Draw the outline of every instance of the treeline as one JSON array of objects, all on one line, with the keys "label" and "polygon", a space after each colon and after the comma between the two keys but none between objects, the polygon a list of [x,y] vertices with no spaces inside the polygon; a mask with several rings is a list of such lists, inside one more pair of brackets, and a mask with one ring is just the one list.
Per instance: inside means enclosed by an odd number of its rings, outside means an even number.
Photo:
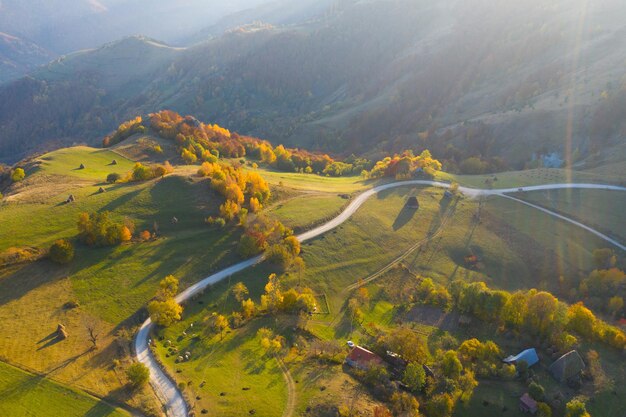
[{"label": "treeline", "polygon": [[353,155],[342,161],[336,160],[326,154],[313,153],[302,149],[285,148],[282,144],[274,147],[268,142],[257,138],[241,136],[217,125],[205,124],[191,116],[184,117],[174,111],[164,110],[149,115],[149,120],[144,120],[140,117],[121,124],[117,130],[103,140],[103,146],[108,147],[120,142],[137,133],[144,133],[147,127],[161,137],[175,142],[180,157],[188,164],[207,162],[216,163],[220,157],[227,158],[240,158],[246,156],[250,159],[264,163],[278,170],[286,172],[312,173],[336,177],[341,176],[362,175],[370,178],[407,176],[416,170],[432,175],[441,168],[441,163],[433,158],[428,150],[415,157],[411,151],[406,151],[401,154],[386,158],[377,162]]},{"label": "treeline", "polygon": [[462,312],[474,315],[482,320],[500,323],[513,330],[523,330],[544,340],[548,341],[563,351],[570,349],[578,343],[578,336],[590,341],[598,340],[620,350],[626,348],[626,335],[619,328],[610,325],[598,318],[581,302],[569,305],[561,301],[549,292],[533,289],[526,291],[519,291],[512,293],[488,288],[484,282],[466,283],[462,281],[454,281],[450,286],[449,291],[454,301],[454,305]]}]

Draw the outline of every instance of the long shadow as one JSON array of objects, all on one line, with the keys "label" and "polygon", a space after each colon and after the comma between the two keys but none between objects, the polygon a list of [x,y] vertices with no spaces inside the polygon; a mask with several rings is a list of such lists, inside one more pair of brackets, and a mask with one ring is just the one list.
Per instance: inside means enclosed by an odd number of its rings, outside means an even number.
[{"label": "long shadow", "polygon": [[102,207],[100,211],[113,211],[123,205],[131,201],[142,192],[142,188],[134,191],[124,194],[118,198],[112,201],[103,207]]},{"label": "long shadow", "polygon": [[396,231],[404,226],[413,218],[415,214],[418,210],[417,208],[411,208],[405,205],[400,211],[397,216],[392,226],[393,230]]},{"label": "long shadow", "polygon": [[51,335],[50,335],[43,339],[38,344],[43,343],[43,340],[47,341],[42,345],[37,348],[37,351],[39,351],[54,345],[62,341],[63,339],[56,333],[58,332],[54,332],[51,337]]},{"label": "long shadow", "polygon": [[107,416],[112,414],[116,411],[114,408],[102,401],[100,401],[84,414],[84,417],[102,417]]},{"label": "long shadow", "polygon": [[[31,291],[43,285],[51,283],[61,279],[68,274],[67,268],[63,268],[55,266],[53,268],[51,262],[46,260],[40,260],[27,264],[17,265],[12,268],[11,273],[4,278],[0,279],[0,305],[6,304],[12,301],[20,299]],[[48,266],[45,274],[40,270],[45,266]]]}]

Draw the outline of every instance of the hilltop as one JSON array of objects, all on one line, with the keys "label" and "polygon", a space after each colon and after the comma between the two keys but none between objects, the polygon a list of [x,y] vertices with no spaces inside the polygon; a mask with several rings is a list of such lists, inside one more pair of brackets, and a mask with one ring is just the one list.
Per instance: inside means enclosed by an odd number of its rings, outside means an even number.
[{"label": "hilltop", "polygon": [[[624,137],[623,101],[626,94],[620,70],[624,57],[623,38],[623,1],[603,0],[582,11],[578,3],[570,0],[547,7],[543,1],[529,0],[522,3],[474,4],[471,10],[456,2],[377,1],[369,2],[343,2],[331,13],[303,12],[305,17],[283,20],[295,24],[246,26],[176,52],[151,45],[145,38],[117,43],[54,63],[47,70],[0,88],[2,159],[12,161],[46,143],[92,142],[131,116],[166,108],[208,119],[244,134],[261,136],[274,142],[328,152],[380,155],[410,148],[418,152],[427,147],[446,163],[447,170],[471,173],[531,167],[543,164],[582,163],[593,157],[602,164]],[[123,66],[115,65],[117,55],[147,62],[146,71],[136,72],[131,61],[127,77]],[[110,85],[120,74],[127,84]],[[584,25],[579,31],[578,20],[583,12]]]}]

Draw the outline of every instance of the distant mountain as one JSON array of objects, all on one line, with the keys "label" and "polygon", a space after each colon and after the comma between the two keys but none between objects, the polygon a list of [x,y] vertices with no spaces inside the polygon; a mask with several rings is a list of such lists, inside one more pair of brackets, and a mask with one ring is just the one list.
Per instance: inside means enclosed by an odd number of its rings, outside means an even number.
[{"label": "distant mountain", "polygon": [[611,148],[626,138],[626,90],[623,67],[626,55],[626,3],[619,0],[598,0],[590,4],[569,0],[548,4],[542,0],[524,0],[516,2],[471,1],[375,0],[331,2],[324,11],[309,8],[284,25],[246,24],[221,36],[184,49],[171,48],[145,38],[131,38],[56,61],[32,76],[0,88],[0,158],[11,161],[45,143],[93,141],[133,115],[168,108],[239,131],[294,146],[346,154],[368,154],[428,148],[452,170],[481,171],[538,164],[542,156],[556,154],[551,160],[582,158]]},{"label": "distant mountain", "polygon": [[214,24],[227,15],[272,1],[270,0],[181,0],[177,1],[165,0],[0,0],[0,30],[18,36],[30,39],[45,48],[58,54],[70,53],[80,49],[89,49],[125,36],[139,34],[160,39],[172,43],[176,43],[207,26]]},{"label": "distant mountain", "polygon": [[38,66],[46,63],[53,59],[54,55],[33,43],[8,34],[0,32],[0,83],[18,78],[28,73]]}]

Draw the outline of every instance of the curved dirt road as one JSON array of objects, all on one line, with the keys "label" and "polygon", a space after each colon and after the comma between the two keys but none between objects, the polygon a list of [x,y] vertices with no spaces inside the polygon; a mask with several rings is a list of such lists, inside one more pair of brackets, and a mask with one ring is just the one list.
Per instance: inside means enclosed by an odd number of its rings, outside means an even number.
[{"label": "curved dirt road", "polygon": [[[188,417],[188,411],[186,403],[176,385],[161,369],[148,346],[148,340],[152,326],[151,320],[147,319],[140,328],[135,341],[135,348],[137,360],[147,366],[150,370],[150,383],[165,406],[169,417]],[[618,191],[626,191],[625,187],[595,184],[570,183],[572,184],[553,184],[502,189],[477,189],[465,187],[459,187],[459,191],[466,195],[471,197],[497,195],[509,198],[540,210],[548,214],[581,227],[625,251],[626,246],[607,236],[583,224],[533,204],[505,195],[507,193],[557,189],[600,189]],[[301,242],[312,239],[333,229],[345,222],[372,196],[382,191],[403,186],[422,185],[449,188],[450,184],[442,182],[425,180],[408,180],[380,185],[364,192],[357,196],[337,217],[322,225],[297,236]],[[189,287],[184,291],[177,295],[176,301],[182,303],[209,286],[258,263],[262,260],[262,256],[258,256],[229,267],[210,276]]]}]

